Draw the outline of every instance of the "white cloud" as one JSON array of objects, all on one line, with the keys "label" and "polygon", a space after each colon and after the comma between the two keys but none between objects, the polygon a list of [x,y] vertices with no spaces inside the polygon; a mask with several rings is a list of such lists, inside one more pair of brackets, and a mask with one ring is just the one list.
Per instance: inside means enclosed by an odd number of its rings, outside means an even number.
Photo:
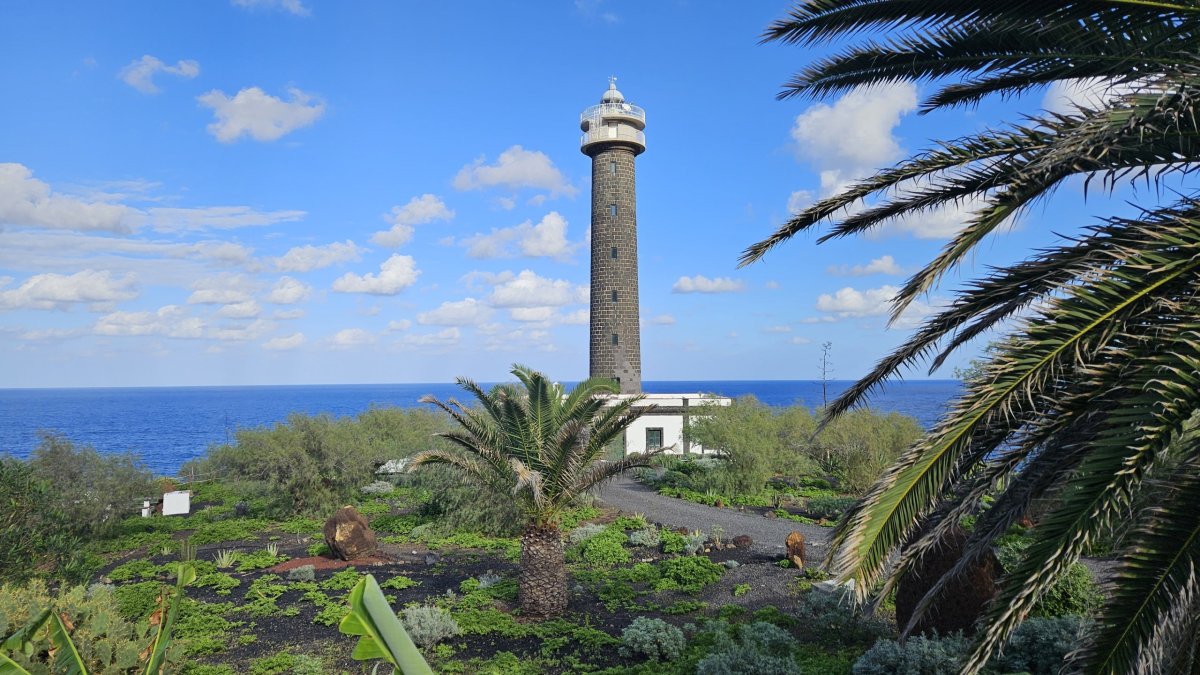
[{"label": "white cloud", "polygon": [[1068,114],[1076,112],[1082,107],[1093,109],[1101,108],[1113,99],[1132,92],[1138,86],[1132,83],[1115,84],[1110,80],[1102,78],[1087,78],[1075,80],[1057,80],[1049,86],[1042,100],[1042,106],[1046,111],[1062,114]]},{"label": "white cloud", "polygon": [[350,240],[344,242],[335,242],[320,246],[308,245],[291,248],[282,256],[274,260],[275,267],[281,271],[300,272],[307,272],[345,262],[360,260],[363,250]]},{"label": "white cloud", "polygon": [[258,284],[252,279],[244,275],[221,274],[217,276],[199,279],[192,284],[193,292],[188,299],[188,304],[232,304],[248,302],[252,299],[252,294],[258,289]]},{"label": "white cloud", "polygon": [[[74,304],[83,303],[110,303],[132,299],[138,296],[138,278],[131,274],[115,278],[109,271],[86,269],[70,275],[51,273],[38,274],[28,278],[20,286],[11,290],[0,290],[0,309],[65,309]],[[0,279],[0,289],[12,283],[12,278],[4,277]]]},{"label": "white cloud", "polygon": [[812,341],[808,338],[797,336],[789,338],[788,343],[796,345],[803,345],[810,344]]},{"label": "white cloud", "polygon": [[277,310],[273,313],[272,317],[277,320],[291,320],[303,318],[306,314],[306,310],[299,308],[288,310]]},{"label": "white cloud", "polygon": [[468,256],[482,259],[511,257],[518,254],[527,257],[544,257],[562,260],[569,259],[579,245],[570,243],[566,237],[568,222],[556,211],[550,211],[536,226],[530,219],[510,228],[493,229],[489,235],[478,234],[463,240],[462,244],[467,247]]},{"label": "white cloud", "polygon": [[311,10],[302,3],[301,0],[232,0],[232,5],[246,9],[275,9],[282,10],[297,16],[307,17],[311,14]]},{"label": "white cloud", "polygon": [[575,7],[582,15],[590,19],[598,19],[611,24],[619,22],[619,17],[614,12],[602,10],[602,6],[605,0],[575,0]]},{"label": "white cloud", "polygon": [[512,189],[529,188],[547,191],[552,198],[562,195],[573,196],[578,193],[578,189],[569,183],[546,154],[539,151],[529,151],[516,144],[501,153],[495,164],[485,164],[485,159],[481,158],[462,168],[452,182],[457,190],[470,190],[497,187]]},{"label": "white cloud", "polygon": [[814,202],[814,195],[811,191],[805,190],[792,191],[787,203],[787,208],[789,215],[795,215]]},{"label": "white cloud", "polygon": [[222,326],[210,332],[209,336],[218,340],[240,342],[256,340],[264,337],[274,329],[274,322],[264,319],[257,319],[251,322],[240,322]]},{"label": "white cloud", "polygon": [[513,320],[523,322],[548,322],[554,317],[555,311],[553,307],[543,306],[539,307],[515,307],[509,310],[510,316]]},{"label": "white cloud", "polygon": [[336,348],[345,348],[372,344],[376,342],[376,338],[374,334],[364,329],[358,328],[348,328],[339,331],[329,338],[330,345]]},{"label": "white cloud", "polygon": [[902,270],[891,255],[885,255],[870,261],[865,265],[856,265],[852,266],[844,265],[830,266],[826,269],[829,274],[840,276],[865,276],[878,274],[891,275],[902,274]]},{"label": "white cloud", "polygon": [[363,293],[383,295],[394,295],[415,283],[420,272],[416,267],[414,259],[410,256],[395,254],[382,263],[379,275],[370,273],[363,275],[347,273],[333,282],[333,290],[337,292],[350,293]]},{"label": "white cloud", "polygon": [[585,309],[582,309],[571,312],[567,312],[561,315],[557,318],[557,322],[564,325],[587,325],[589,322],[589,310]]},{"label": "white cloud", "polygon": [[214,314],[218,317],[236,319],[245,319],[258,317],[261,312],[261,308],[258,303],[252,300],[230,303],[225,305]]},{"label": "white cloud", "polygon": [[48,184],[33,178],[32,171],[23,165],[15,163],[0,163],[0,228],[5,225],[32,226],[83,231],[105,231],[126,234],[132,232],[131,216],[135,215],[135,211],[126,206],[102,201],[88,201],[65,195],[52,193]]},{"label": "white cloud", "polygon": [[786,325],[776,325],[774,326],[770,326],[763,329],[766,333],[780,334],[789,333],[792,331],[791,327]]},{"label": "white cloud", "polygon": [[92,330],[97,334],[115,336],[138,336],[153,335],[184,339],[194,339],[204,337],[204,322],[198,318],[189,316],[185,308],[175,305],[166,305],[155,311],[127,312],[123,311],[111,313],[99,319]]},{"label": "white cloud", "polygon": [[417,314],[417,323],[424,325],[455,326],[477,325],[486,322],[494,311],[485,304],[473,298],[467,298],[463,300],[443,302],[437,309]]},{"label": "white cloud", "polygon": [[289,88],[290,100],[286,101],[267,94],[257,86],[240,90],[233,98],[219,90],[213,90],[196,98],[202,105],[213,110],[216,121],[208,125],[207,130],[222,143],[231,143],[246,135],[258,141],[274,141],[293,131],[311,125],[325,113],[325,103],[296,88]]},{"label": "white cloud", "polygon": [[393,320],[388,322],[387,329],[389,331],[396,332],[408,330],[412,326],[412,322],[406,318],[401,320]]},{"label": "white cloud", "polygon": [[655,325],[673,325],[677,322],[675,317],[669,314],[660,314],[649,319],[649,323]]},{"label": "white cloud", "polygon": [[554,307],[587,302],[589,291],[587,286],[577,285],[565,280],[558,280],[542,277],[530,270],[524,270],[514,277],[510,276],[496,284],[488,300],[493,306],[509,308],[518,307],[528,308],[549,306]]},{"label": "white cloud", "polygon": [[823,312],[831,313],[842,318],[855,317],[879,316],[888,314],[891,309],[891,303],[900,289],[895,286],[885,285],[881,287],[860,291],[851,287],[845,287],[832,294],[822,294],[818,297],[816,308]]},{"label": "white cloud", "polygon": [[306,338],[302,332],[297,332],[290,335],[277,337],[271,339],[262,344],[264,349],[276,351],[282,351],[295,349],[304,344]]},{"label": "white cloud", "polygon": [[160,72],[190,79],[196,77],[200,71],[198,62],[194,60],[180,60],[173,66],[168,65],[152,55],[144,55],[140,59],[136,59],[124,67],[117,76],[128,85],[145,94],[154,94],[160,91],[159,87],[153,82],[154,75]]},{"label": "white cloud", "polygon": [[672,293],[718,293],[739,292],[745,289],[744,282],[726,277],[709,278],[702,275],[697,275],[693,277],[682,276],[672,285]]},{"label": "white cloud", "polygon": [[394,248],[401,246],[411,240],[414,230],[414,226],[436,221],[450,221],[456,213],[447,207],[443,201],[435,195],[427,193],[413,198],[403,206],[394,206],[387,220],[393,224],[389,230],[375,232],[370,240],[377,245]]},{"label": "white cloud", "polygon": [[311,287],[291,277],[284,276],[279,279],[266,299],[269,303],[284,305],[297,303],[306,299],[311,293]]},{"label": "white cloud", "polygon": [[915,84],[902,82],[886,85],[854,88],[831,105],[822,103],[815,104],[797,117],[791,132],[799,156],[813,164],[819,170],[822,196],[830,196],[854,180],[882,167],[902,155],[902,149],[893,132],[903,115],[913,112],[918,104]]},{"label": "white cloud", "polygon": [[772,290],[776,290],[780,288],[779,282],[774,280],[769,280],[764,284],[766,289]]},{"label": "white cloud", "polygon": [[286,222],[300,221],[307,213],[299,210],[260,211],[248,206],[216,206],[214,207],[180,208],[157,207],[148,209],[144,221],[158,231],[169,232],[210,229],[230,229],[255,226],[268,226]]},{"label": "white cloud", "polygon": [[459,342],[461,335],[460,329],[456,327],[449,327],[434,333],[424,334],[407,334],[401,337],[395,344],[403,348],[429,347],[428,346],[438,347],[453,346]]}]

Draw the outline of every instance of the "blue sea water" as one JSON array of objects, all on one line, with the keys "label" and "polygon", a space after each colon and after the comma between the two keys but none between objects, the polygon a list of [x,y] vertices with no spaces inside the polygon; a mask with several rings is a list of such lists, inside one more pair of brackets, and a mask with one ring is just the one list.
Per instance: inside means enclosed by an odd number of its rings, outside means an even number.
[{"label": "blue sea water", "polygon": [[[434,384],[117,388],[43,389],[0,389],[0,452],[24,458],[36,447],[42,432],[55,432],[76,443],[91,445],[101,452],[133,451],[158,475],[174,475],[185,461],[203,455],[210,445],[231,441],[236,430],[283,423],[291,412],[354,416],[374,406],[415,407],[426,393],[442,399],[461,395],[455,384]],[[800,405],[819,406],[822,402],[822,387],[819,381],[647,381],[642,384],[647,393],[712,393],[732,397],[751,395],[772,406]],[[956,380],[895,382],[869,400],[874,409],[912,415],[926,428],[930,427],[962,386]],[[831,400],[853,383],[846,381],[828,382],[828,395]]]}]

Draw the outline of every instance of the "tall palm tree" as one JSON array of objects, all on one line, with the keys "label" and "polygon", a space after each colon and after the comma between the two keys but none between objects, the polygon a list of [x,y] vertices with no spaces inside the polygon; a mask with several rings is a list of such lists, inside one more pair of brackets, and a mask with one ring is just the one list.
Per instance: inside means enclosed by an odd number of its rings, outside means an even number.
[{"label": "tall palm tree", "polygon": [[434,404],[450,415],[460,428],[439,434],[457,446],[454,450],[429,450],[416,455],[410,464],[410,471],[429,464],[446,464],[459,470],[464,478],[483,488],[511,496],[525,518],[521,542],[519,598],[522,611],[535,617],[560,615],[567,607],[566,575],[560,515],[590,488],[630,468],[645,465],[657,451],[613,461],[601,461],[608,445],[652,407],[635,406],[642,397],[610,398],[620,390],[612,381],[594,378],[585,380],[568,392],[538,372],[517,364],[511,371],[521,385],[500,385],[487,392],[470,380],[458,377],[457,383],[474,397],[476,405],[470,408],[451,398],[447,403],[428,396],[421,401]]},{"label": "tall palm tree", "polygon": [[965,570],[1033,506],[1049,509],[1036,524],[1033,543],[990,607],[965,670],[975,673],[1068,567],[1118,523],[1128,523],[1108,598],[1073,665],[1094,673],[1191,672],[1200,635],[1200,450],[1190,430],[1200,401],[1200,198],[1189,179],[1200,163],[1200,0],[804,0],[768,29],[764,39],[807,45],[849,37],[853,42],[796,74],[780,96],[837,94],[856,87],[907,81],[932,84],[923,111],[973,105],[990,95],[1013,96],[1064,80],[1105,87],[1104,100],[1065,114],[1039,113],[999,128],[943,142],[813,204],[742,255],[748,265],[797,232],[828,225],[820,241],[867,231],[896,216],[914,216],[950,204],[978,204],[940,254],[909,279],[894,301],[893,318],[934,286],[988,235],[1074,176],[1110,191],[1122,181],[1174,179],[1171,189],[1138,194],[1140,215],[1093,222],[1068,242],[974,279],[897,350],[829,407],[833,416],[851,407],[905,367],[928,362],[931,372],[966,342],[992,329],[1015,326],[989,355],[989,363],[930,433],[902,456],[837,527],[830,561],[840,577],[856,579],[861,599],[880,588],[884,594],[967,513],[980,514],[961,563],[928,592],[918,610],[937,602],[949,578]]}]

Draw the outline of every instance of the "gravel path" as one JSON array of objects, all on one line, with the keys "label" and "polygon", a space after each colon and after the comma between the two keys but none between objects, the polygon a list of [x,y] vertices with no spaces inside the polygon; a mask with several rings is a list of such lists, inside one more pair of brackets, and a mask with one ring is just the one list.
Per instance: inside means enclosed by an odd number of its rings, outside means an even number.
[{"label": "gravel path", "polygon": [[685,527],[690,530],[699,529],[709,534],[713,525],[720,525],[724,531],[723,539],[729,540],[738,535],[749,535],[753,541],[752,550],[762,554],[782,557],[786,538],[790,532],[799,530],[805,536],[808,559],[816,561],[824,557],[831,529],[787,520],[769,519],[752,512],[742,512],[729,508],[718,508],[663,496],[626,476],[618,476],[603,486],[597,497],[606,504],[627,513],[643,513],[648,520],[673,527]]}]

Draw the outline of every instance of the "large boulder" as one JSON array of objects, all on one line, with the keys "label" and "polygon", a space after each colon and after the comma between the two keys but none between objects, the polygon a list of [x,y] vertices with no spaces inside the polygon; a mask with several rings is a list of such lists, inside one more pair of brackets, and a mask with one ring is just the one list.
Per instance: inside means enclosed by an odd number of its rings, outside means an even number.
[{"label": "large boulder", "polygon": [[753,543],[752,538],[747,535],[738,535],[733,538],[732,542],[735,547],[741,549],[749,549]]},{"label": "large boulder", "polygon": [[323,529],[325,542],[335,557],[347,561],[371,555],[377,550],[377,540],[366,519],[352,506],[345,506],[334,513],[326,522]]},{"label": "large boulder", "polygon": [[806,566],[806,555],[805,538],[802,532],[796,531],[792,531],[788,536],[786,540],[787,559],[798,569],[804,569]]},{"label": "large boulder", "polygon": [[[994,553],[989,552],[983,559],[970,566],[963,574],[949,584],[916,624],[911,634],[921,634],[935,631],[941,636],[960,630],[967,634],[974,633],[974,625],[998,590],[996,581],[1003,571]],[[903,577],[897,587],[895,600],[897,624],[902,629],[908,624],[918,603],[937,581],[962,558],[965,544],[969,535],[963,528],[955,527],[931,550],[927,552],[910,574]]]}]

